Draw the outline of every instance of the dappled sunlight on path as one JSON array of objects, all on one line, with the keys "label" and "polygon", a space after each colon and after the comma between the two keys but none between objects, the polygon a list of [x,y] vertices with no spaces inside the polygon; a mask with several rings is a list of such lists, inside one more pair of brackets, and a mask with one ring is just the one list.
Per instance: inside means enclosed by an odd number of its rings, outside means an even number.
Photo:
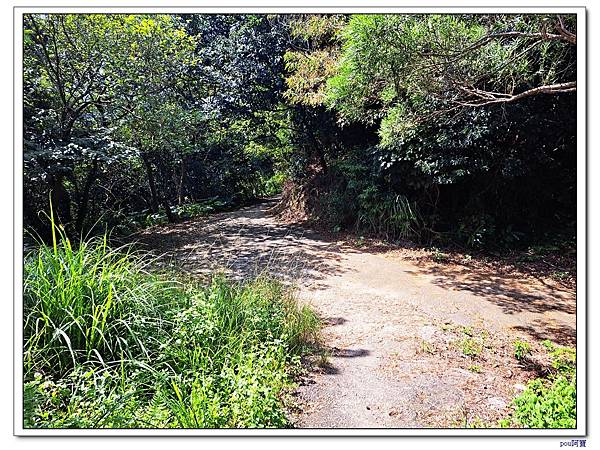
[{"label": "dappled sunlight on path", "polygon": [[139,240],[151,249],[163,253],[172,264],[192,274],[208,274],[216,270],[221,270],[237,279],[243,279],[255,276],[266,270],[272,275],[291,281],[301,282],[305,285],[315,288],[319,286],[319,281],[330,275],[348,270],[342,266],[341,262],[344,257],[337,245],[320,239],[314,232],[298,227],[276,223],[266,212],[273,203],[264,203],[257,206],[243,208],[234,212],[217,214],[212,216],[169,226],[152,228],[141,234]]},{"label": "dappled sunlight on path", "polygon": [[[364,251],[330,240],[307,228],[279,222],[268,212],[273,203],[264,203],[235,211],[146,230],[139,235],[139,243],[163,256],[159,259],[199,278],[219,269],[241,280],[265,271],[297,286],[299,300],[309,304],[319,313],[323,322],[323,345],[329,357],[302,382],[296,394],[303,410],[292,418],[299,427],[394,427],[457,426],[469,416],[495,421],[508,411],[508,406],[517,389],[533,375],[528,369],[518,364],[512,354],[512,340],[519,338],[529,340],[535,348],[543,338],[566,344],[575,344],[575,293],[523,279],[522,275],[493,273],[464,267],[390,258],[382,254]],[[478,355],[466,356],[461,348],[467,339],[476,342]]]}]

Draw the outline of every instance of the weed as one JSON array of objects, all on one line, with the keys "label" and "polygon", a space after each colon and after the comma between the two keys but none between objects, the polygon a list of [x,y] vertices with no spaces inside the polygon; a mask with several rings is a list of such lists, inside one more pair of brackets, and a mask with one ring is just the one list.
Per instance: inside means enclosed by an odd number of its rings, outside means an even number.
[{"label": "weed", "polygon": [[466,356],[474,357],[480,354],[483,349],[481,343],[474,339],[470,337],[466,337],[460,341],[460,346],[462,353]]},{"label": "weed", "polygon": [[474,417],[470,420],[465,420],[464,428],[478,429],[489,428],[490,428],[490,425],[485,421],[479,417],[475,416],[477,417]]},{"label": "weed", "polygon": [[468,370],[474,373],[480,373],[482,369],[481,370],[481,366],[477,365],[470,365],[468,368]]},{"label": "weed", "polygon": [[531,354],[531,347],[529,343],[525,341],[519,340],[515,340],[513,343],[514,355],[517,360],[521,361],[530,354]]},{"label": "weed", "polygon": [[491,342],[490,341],[490,334],[488,330],[484,329],[480,331],[480,337],[483,342],[485,347],[489,349],[490,349],[493,347]]},{"label": "weed", "polygon": [[509,418],[502,419],[499,423],[499,427],[554,428],[576,428],[576,377],[575,366],[576,356],[575,349],[564,347],[559,347],[548,341],[544,341],[543,344],[549,352],[552,359],[552,366],[554,370],[547,378],[537,378],[529,382],[525,391],[513,400],[513,411]]},{"label": "weed", "polygon": [[420,352],[425,353],[433,354],[435,353],[435,349],[432,343],[429,342],[423,339],[421,339],[420,346]]},{"label": "weed", "polygon": [[466,335],[472,337],[473,335],[473,328],[468,326],[463,326],[462,328],[462,332]]},{"label": "weed", "polygon": [[550,276],[551,278],[556,280],[561,281],[568,279],[570,276],[569,272],[563,271],[555,271],[550,274]]},{"label": "weed", "polygon": [[324,368],[329,366],[329,359],[331,355],[330,351],[326,349],[321,349],[318,353],[318,357],[316,363],[317,367],[319,367]]},{"label": "weed", "polygon": [[432,247],[432,258],[435,262],[440,263],[444,263],[449,261],[450,260],[450,256],[442,251],[436,247]]},{"label": "weed", "polygon": [[576,373],[576,351],[574,348],[557,346],[549,341],[544,341],[543,345],[547,348],[552,359],[552,367],[555,374],[561,374],[568,377],[575,377]]}]

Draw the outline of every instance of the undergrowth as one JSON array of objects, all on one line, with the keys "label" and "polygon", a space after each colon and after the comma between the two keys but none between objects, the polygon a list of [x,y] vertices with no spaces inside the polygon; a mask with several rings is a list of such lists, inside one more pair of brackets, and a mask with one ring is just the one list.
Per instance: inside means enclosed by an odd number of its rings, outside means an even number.
[{"label": "undergrowth", "polygon": [[[548,376],[535,379],[529,382],[524,392],[513,400],[513,411],[509,417],[500,421],[499,426],[504,427],[545,428],[576,428],[576,354],[575,349],[557,346],[549,341],[544,341],[544,345],[548,351],[552,361],[552,368]],[[515,352],[517,359],[522,359],[523,355],[519,358]]]},{"label": "undergrowth", "polygon": [[[186,203],[176,206],[171,207],[172,214],[179,220],[186,220],[209,215],[214,213],[231,209],[235,203],[214,197],[193,203]],[[156,212],[151,212],[147,210],[121,217],[119,223],[115,226],[115,231],[123,234],[130,233],[143,228],[158,225],[163,225],[168,223],[168,218],[163,207]]]},{"label": "undergrowth", "polygon": [[145,257],[126,247],[110,249],[106,237],[73,245],[57,227],[53,227],[53,245],[41,244],[26,256],[24,270],[24,427],[29,428],[153,428],[284,427],[289,425],[283,407],[286,395],[293,383],[291,371],[299,366],[299,358],[317,339],[319,321],[311,309],[298,306],[291,294],[281,283],[266,276],[241,284],[216,275],[208,285],[200,285],[192,280],[178,281],[167,276],[148,272]]}]

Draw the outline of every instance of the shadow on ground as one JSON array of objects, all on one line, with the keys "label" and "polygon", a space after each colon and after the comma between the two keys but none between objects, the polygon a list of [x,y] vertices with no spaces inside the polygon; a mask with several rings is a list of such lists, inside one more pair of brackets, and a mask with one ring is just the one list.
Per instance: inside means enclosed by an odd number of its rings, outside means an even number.
[{"label": "shadow on ground", "polygon": [[296,281],[306,283],[313,289],[319,289],[320,281],[332,274],[341,273],[348,270],[342,268],[340,263],[343,257],[339,246],[324,239],[313,231],[292,225],[276,223],[268,213],[273,203],[264,203],[232,212],[213,215],[176,224],[149,228],[136,236],[138,244],[144,248],[161,255],[160,261],[167,263],[193,275],[207,275],[216,270],[222,270],[234,278],[240,280],[253,277],[266,270],[272,275],[287,281]]},{"label": "shadow on ground", "polygon": [[563,325],[558,325],[545,320],[537,319],[531,325],[523,326],[515,326],[514,329],[523,332],[540,341],[548,339],[561,345],[575,347],[577,335],[575,329],[571,327]]},{"label": "shadow on ground", "polygon": [[[136,236],[140,246],[160,255],[159,262],[195,276],[207,276],[215,271],[222,270],[234,279],[242,280],[253,277],[265,271],[285,281],[296,283],[311,291],[330,289],[331,276],[337,277],[351,272],[355,274],[364,269],[348,260],[354,254],[364,254],[365,252],[327,238],[305,227],[277,222],[270,213],[274,202],[267,202],[230,212],[217,214],[180,223],[149,228]],[[437,264],[424,260],[415,260],[402,272],[416,276],[429,276],[430,282],[446,291],[460,291],[472,294],[500,307],[506,316],[529,316],[520,322],[528,324],[517,329],[537,339],[550,339],[559,343],[570,344],[575,342],[576,329],[566,325],[564,318],[576,312],[575,294],[567,289],[527,280],[519,273],[500,273],[487,269],[476,269],[455,264]],[[331,317],[325,320],[325,326],[344,325],[345,318]],[[390,280],[381,278],[380,282],[390,281],[392,292],[401,296],[402,284],[394,288]],[[364,280],[371,285],[380,281]],[[379,269],[368,272],[380,274]]]},{"label": "shadow on ground", "polygon": [[[502,308],[505,313],[510,314],[526,311],[537,313],[543,313],[549,311],[558,311],[570,314],[575,314],[575,304],[570,297],[568,292],[555,288],[547,288],[543,286],[532,286],[528,291],[524,291],[522,275],[518,274],[513,275],[509,274],[496,275],[487,271],[482,272],[459,266],[440,266],[418,262],[414,264],[419,268],[418,273],[424,273],[435,276],[435,284],[448,289],[468,291],[493,301]],[[549,299],[550,294],[553,298]]]},{"label": "shadow on ground", "polygon": [[553,321],[552,316],[576,315],[576,295],[568,289],[533,281],[526,283],[522,274],[494,273],[488,270],[475,270],[457,265],[440,265],[422,261],[416,261],[415,265],[418,269],[412,272],[416,275],[426,274],[433,277],[433,283],[445,289],[468,292],[476,295],[500,307],[506,315],[527,314],[541,315],[548,318],[533,318],[528,326],[514,326],[515,330],[521,331],[539,340],[549,339],[562,345],[573,345],[576,340],[576,332],[575,328]]},{"label": "shadow on ground", "polygon": [[361,348],[357,349],[343,349],[335,347],[324,347],[320,349],[325,352],[328,356],[327,360],[319,364],[318,368],[314,368],[312,369],[323,374],[332,375],[339,375],[342,371],[336,361],[336,358],[357,358],[369,356],[372,352],[369,350]]}]

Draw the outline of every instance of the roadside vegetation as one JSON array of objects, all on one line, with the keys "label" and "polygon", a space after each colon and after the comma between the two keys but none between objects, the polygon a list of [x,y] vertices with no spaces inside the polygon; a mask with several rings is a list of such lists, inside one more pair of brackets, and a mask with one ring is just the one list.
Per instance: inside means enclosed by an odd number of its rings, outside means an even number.
[{"label": "roadside vegetation", "polygon": [[[577,390],[576,375],[576,352],[574,348],[558,346],[549,341],[544,341],[543,343],[551,359],[551,366],[545,376],[537,378],[529,382],[524,392],[515,398],[512,405],[513,410],[509,418],[499,421],[500,427],[546,428],[576,428],[576,394]],[[515,341],[515,357],[521,361],[530,350],[523,341]]]},{"label": "roadside vegetation", "polygon": [[285,53],[288,71],[286,99],[311,113],[313,124],[321,124],[313,133],[324,144],[305,155],[294,153],[295,158],[312,159],[312,170],[296,170],[283,195],[291,206],[329,231],[347,230],[392,241],[407,240],[425,245],[489,252],[568,241],[575,235],[575,123],[570,112],[574,111],[576,35],[574,17],[531,15],[372,15],[304,16],[293,22],[292,32],[303,44]]},{"label": "roadside vegetation", "polygon": [[53,245],[43,244],[26,256],[24,278],[24,426],[38,428],[145,428],[286,427],[288,423],[285,413],[286,396],[293,385],[293,373],[300,369],[300,357],[317,339],[320,321],[311,310],[297,305],[291,293],[280,283],[266,276],[240,284],[216,275],[208,285],[175,278],[170,274],[154,274],[148,271],[148,260],[128,247],[110,249],[106,236],[74,244],[56,226]]},{"label": "roadside vegetation", "polygon": [[[421,354],[442,355],[450,365],[473,373],[485,384],[484,393],[476,392],[453,417],[453,426],[469,428],[576,428],[576,394],[577,390],[576,363],[576,348],[557,344],[549,340],[536,342],[520,338],[510,340],[510,334],[488,332],[487,328],[457,325],[453,323],[444,323],[439,325],[444,337],[418,343]],[[480,407],[492,396],[494,406]],[[477,383],[478,378],[474,378],[469,383]]]}]

